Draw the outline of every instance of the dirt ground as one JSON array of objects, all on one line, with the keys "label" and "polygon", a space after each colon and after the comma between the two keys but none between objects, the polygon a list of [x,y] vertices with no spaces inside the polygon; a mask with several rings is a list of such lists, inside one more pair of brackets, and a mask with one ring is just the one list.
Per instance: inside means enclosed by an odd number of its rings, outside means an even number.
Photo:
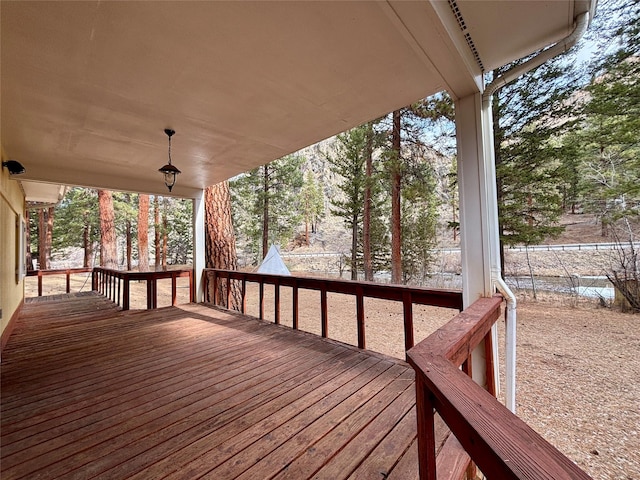
[{"label": "dirt ground", "polygon": [[[580,304],[554,296],[542,300],[520,299],[517,323],[517,413],[534,429],[596,479],[640,480],[640,327],[640,315],[623,314],[613,310],[600,308],[593,301]],[[369,349],[404,359],[402,308],[400,303],[365,299],[366,345]],[[329,338],[357,345],[354,297],[328,293]],[[415,341],[419,342],[453,317],[457,312],[449,309],[415,306],[414,313]],[[320,335],[319,292],[300,292],[300,328]],[[281,324],[291,326],[291,289],[281,288]],[[132,308],[145,308],[145,284],[133,285]],[[248,314],[258,316],[257,288],[248,287]],[[170,305],[170,282],[159,283],[159,306]],[[265,312],[267,321],[274,318],[272,288],[265,287]],[[90,283],[80,276],[72,279],[72,291],[90,288]],[[188,302],[188,284],[183,284],[178,281],[178,303]],[[37,295],[36,278],[27,278],[27,295]],[[44,278],[45,294],[60,293],[53,285],[53,279]],[[498,323],[500,344],[504,346],[504,320]]]}]

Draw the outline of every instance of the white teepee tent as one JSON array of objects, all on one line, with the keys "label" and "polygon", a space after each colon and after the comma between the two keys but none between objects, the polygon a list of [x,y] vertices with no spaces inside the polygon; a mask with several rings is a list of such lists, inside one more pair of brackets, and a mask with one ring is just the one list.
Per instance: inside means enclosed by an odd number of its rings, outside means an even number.
[{"label": "white teepee tent", "polygon": [[259,268],[258,267],[257,273],[273,274],[282,275],[291,275],[290,272],[284,263],[282,259],[276,246],[272,244],[267,254]]}]

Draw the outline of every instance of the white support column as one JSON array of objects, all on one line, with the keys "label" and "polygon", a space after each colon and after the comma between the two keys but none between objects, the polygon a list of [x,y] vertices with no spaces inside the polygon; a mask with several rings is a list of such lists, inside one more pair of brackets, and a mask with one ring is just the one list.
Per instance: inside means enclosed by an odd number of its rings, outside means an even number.
[{"label": "white support column", "polygon": [[[483,113],[482,95],[477,93],[458,100],[455,105],[456,118],[458,164],[458,181],[460,196],[460,212],[463,302],[465,309],[479,298],[493,295],[492,271],[498,236],[497,216],[494,212],[496,203],[495,196],[495,169],[493,164],[491,124],[488,110]],[[486,386],[485,352],[483,346],[479,346],[472,352],[472,367],[473,379],[481,385]],[[497,355],[494,364],[497,370]],[[495,378],[497,372],[491,372]]]},{"label": "white support column", "polygon": [[199,303],[203,301],[204,297],[203,270],[206,264],[205,253],[205,215],[204,190],[202,190],[199,196],[193,199],[193,265],[194,271],[195,301]]}]

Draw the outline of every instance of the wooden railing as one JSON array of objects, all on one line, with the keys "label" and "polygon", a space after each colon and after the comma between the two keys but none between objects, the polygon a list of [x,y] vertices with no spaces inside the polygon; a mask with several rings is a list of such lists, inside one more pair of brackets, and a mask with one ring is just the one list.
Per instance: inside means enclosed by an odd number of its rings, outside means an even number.
[{"label": "wooden railing", "polygon": [[[463,473],[468,463],[463,461],[451,461],[452,456],[436,455],[435,447],[434,416],[436,411],[448,426],[455,437],[451,439],[450,452],[460,446],[488,479],[545,479],[550,480],[573,479],[589,479],[590,477],[499,402],[492,393],[482,388],[460,369],[461,365],[470,365],[469,358],[476,346],[484,342],[486,349],[490,348],[491,328],[499,317],[502,298],[481,298],[445,325],[407,352],[408,361],[416,371],[416,400],[418,425],[419,464],[421,480],[433,480],[444,477],[437,467],[446,466],[448,475],[452,464],[460,465]],[[460,472],[449,478],[461,478]],[[492,366],[487,366],[487,372],[492,371]]]},{"label": "wooden railing", "polygon": [[130,310],[130,303],[131,281],[146,281],[146,287],[147,309],[153,309],[157,308],[157,281],[161,279],[171,279],[172,284],[171,301],[172,306],[176,304],[177,296],[177,278],[184,277],[189,277],[189,298],[192,303],[194,300],[194,290],[193,273],[191,269],[180,269],[161,271],[148,272],[122,271],[98,267],[94,267],[92,277],[92,289],[107,297],[119,305],[121,305],[123,310]]},{"label": "wooden railing", "polygon": [[38,276],[38,296],[43,296],[43,276],[66,275],[66,293],[71,293],[71,275],[75,274],[88,273],[92,272],[93,268],[85,268],[55,269],[53,270],[35,270],[27,272],[27,276]]},{"label": "wooden railing", "polygon": [[[239,282],[241,297],[241,312],[246,313],[246,291],[247,281],[259,284],[259,318],[264,320],[264,284],[274,285],[274,322],[280,324],[280,287],[292,287],[292,327],[298,330],[299,308],[299,289],[320,291],[321,336],[328,337],[328,320],[327,293],[355,295],[358,347],[364,349],[366,345],[364,297],[403,302],[405,351],[414,346],[413,311],[413,304],[437,306],[462,310],[462,296],[460,291],[455,291],[351,281],[305,277],[274,275],[215,269],[204,269],[205,291],[206,301],[218,305],[229,305],[231,291],[228,287],[233,280]],[[219,282],[224,282],[226,299],[219,297]],[[208,295],[210,291],[214,292],[213,296]]]}]

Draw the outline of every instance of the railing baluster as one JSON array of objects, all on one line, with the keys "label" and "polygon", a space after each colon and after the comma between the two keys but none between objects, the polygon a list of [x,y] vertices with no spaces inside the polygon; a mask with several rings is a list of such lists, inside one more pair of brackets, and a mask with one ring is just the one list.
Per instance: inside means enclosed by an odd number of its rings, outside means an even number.
[{"label": "railing baluster", "polygon": [[39,297],[42,296],[42,275],[43,275],[41,270],[39,270],[38,273],[38,295]]},{"label": "railing baluster", "polygon": [[274,321],[276,324],[280,324],[280,287],[279,282],[276,278],[274,285]]},{"label": "railing baluster", "polygon": [[173,273],[171,277],[172,287],[171,293],[172,297],[171,306],[175,306],[177,302],[177,274]]},{"label": "railing baluster", "polygon": [[322,337],[327,338],[328,336],[328,320],[327,297],[327,292],[326,285],[321,286],[321,331]]},{"label": "railing baluster", "polygon": [[195,286],[194,279],[194,272],[193,270],[189,270],[188,274],[189,282],[189,294],[190,302],[193,303],[195,302],[196,298]]},{"label": "railing baluster", "polygon": [[403,291],[403,302],[404,324],[405,347],[405,351],[407,351],[414,346],[414,338],[413,315],[412,305],[413,305],[412,297],[411,292],[407,291]]},{"label": "railing baluster", "polygon": [[243,278],[242,282],[241,291],[241,313],[244,314],[246,313],[246,279]]},{"label": "railing baluster", "polygon": [[264,283],[261,281],[259,284],[259,317],[262,321],[264,318]]},{"label": "railing baluster", "polygon": [[226,291],[226,307],[227,309],[231,309],[231,303],[230,305],[231,295],[231,287],[232,289],[231,282],[232,282],[230,274],[228,276],[227,274]]},{"label": "railing baluster", "polygon": [[361,285],[356,288],[356,314],[358,342],[358,347],[362,349],[366,349],[365,330],[364,307],[364,302],[363,289]]},{"label": "railing baluster", "polygon": [[296,330],[299,328],[299,291],[298,286],[296,281],[291,289],[293,289],[292,296],[293,301],[292,308],[292,328]]},{"label": "railing baluster", "polygon": [[472,355],[470,354],[467,358],[462,364],[462,370],[465,374],[471,378],[472,378],[472,371],[473,373],[472,364]]},{"label": "railing baluster", "polygon": [[485,371],[487,372],[486,379],[486,388],[495,398],[496,394],[496,390],[495,379],[493,374],[494,370],[494,366],[492,332],[490,329],[484,339],[485,355]]},{"label": "railing baluster", "polygon": [[219,283],[217,272],[214,272],[213,279],[213,305],[219,305],[218,296],[218,281]]},{"label": "railing baluster", "polygon": [[70,293],[71,289],[70,288],[70,276],[71,274],[69,269],[67,269],[66,272],[66,292],[67,294]]}]

